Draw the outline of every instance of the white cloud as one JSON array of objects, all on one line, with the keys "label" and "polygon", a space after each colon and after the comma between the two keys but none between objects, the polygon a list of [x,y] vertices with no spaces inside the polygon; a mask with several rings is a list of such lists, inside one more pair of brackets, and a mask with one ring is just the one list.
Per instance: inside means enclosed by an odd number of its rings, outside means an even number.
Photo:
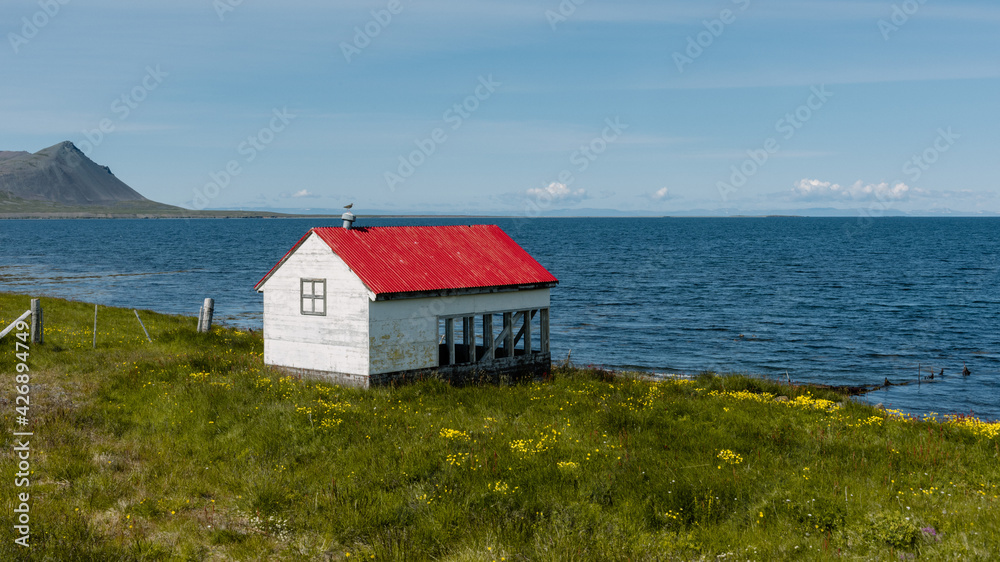
[{"label": "white cloud", "polygon": [[548,203],[562,202],[567,203],[578,202],[586,199],[586,189],[571,190],[567,185],[558,182],[554,182],[543,188],[533,188],[527,190],[527,195],[541,202],[550,202]]},{"label": "white cloud", "polygon": [[303,189],[291,194],[284,192],[280,194],[280,198],[284,199],[291,198],[318,198],[322,197],[311,192],[306,189]]},{"label": "white cloud", "polygon": [[796,183],[792,191],[794,197],[801,200],[822,201],[866,201],[870,200],[885,201],[904,201],[909,199],[911,195],[918,194],[920,190],[912,188],[901,181],[891,185],[886,182],[875,184],[865,184],[860,180],[848,186],[812,179],[802,179]]},{"label": "white cloud", "polygon": [[650,198],[656,201],[661,201],[669,198],[670,197],[669,193],[669,189],[667,187],[663,187],[650,195]]}]

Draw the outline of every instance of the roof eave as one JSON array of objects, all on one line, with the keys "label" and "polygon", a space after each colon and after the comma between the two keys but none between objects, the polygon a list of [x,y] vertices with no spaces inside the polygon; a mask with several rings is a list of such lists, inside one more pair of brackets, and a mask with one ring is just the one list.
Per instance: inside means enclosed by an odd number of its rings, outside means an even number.
[{"label": "roof eave", "polygon": [[384,301],[423,298],[433,298],[459,296],[501,293],[511,293],[520,291],[544,289],[555,287],[559,281],[544,282],[514,285],[483,287],[474,287],[439,289],[434,290],[388,293],[376,293],[374,301]]}]

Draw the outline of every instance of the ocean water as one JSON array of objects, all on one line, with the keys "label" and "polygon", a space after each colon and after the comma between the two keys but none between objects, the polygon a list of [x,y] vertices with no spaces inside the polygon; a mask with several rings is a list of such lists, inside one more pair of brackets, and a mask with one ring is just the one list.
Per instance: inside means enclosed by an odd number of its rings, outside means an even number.
[{"label": "ocean water", "polygon": [[[359,219],[358,226],[498,223],[561,281],[552,292],[552,350],[554,359],[660,373],[736,372],[825,384],[913,383],[876,391],[860,399],[915,413],[972,413],[988,419],[1000,419],[1000,219],[976,218],[775,218],[457,219]],[[0,221],[0,290],[195,316],[204,297],[215,298],[217,319],[229,325],[260,328],[263,298],[251,288],[311,226],[339,226],[339,219],[265,219],[209,220],[163,219],[159,220],[58,220]],[[943,377],[917,385],[918,365],[925,375],[945,369]],[[973,375],[960,376],[965,364]]]}]

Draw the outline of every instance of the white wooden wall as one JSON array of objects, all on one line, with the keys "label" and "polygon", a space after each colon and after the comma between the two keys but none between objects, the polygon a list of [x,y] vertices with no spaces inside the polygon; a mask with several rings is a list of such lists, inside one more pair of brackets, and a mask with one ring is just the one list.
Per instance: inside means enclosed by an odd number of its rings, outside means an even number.
[{"label": "white wooden wall", "polygon": [[[360,280],[323,241],[313,233],[262,286],[264,297],[264,358],[266,364],[349,374],[367,375],[369,367],[369,291]],[[327,279],[327,316],[301,315],[300,310],[300,278]]]},{"label": "white wooden wall", "polygon": [[431,368],[438,366],[438,316],[479,315],[489,313],[550,307],[550,289],[538,289],[527,291],[462,296],[380,301],[370,303],[369,345],[371,350],[370,361],[370,374],[379,374],[412,369]]}]

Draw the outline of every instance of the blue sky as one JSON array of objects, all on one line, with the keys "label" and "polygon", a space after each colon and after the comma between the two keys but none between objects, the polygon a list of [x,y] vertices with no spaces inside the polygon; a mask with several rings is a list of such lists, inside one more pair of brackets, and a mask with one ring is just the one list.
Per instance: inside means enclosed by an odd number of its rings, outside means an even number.
[{"label": "blue sky", "polygon": [[150,199],[191,208],[336,208],[353,201],[357,211],[541,214],[576,209],[612,209],[670,214],[696,210],[743,213],[834,207],[848,213],[1000,212],[1000,188],[994,166],[1000,151],[1000,5],[990,1],[734,0],[657,2],[596,0],[502,1],[416,0],[339,1],[189,0],[126,2],[103,0],[8,0],[2,7],[0,150],[35,151],[68,139]]}]

